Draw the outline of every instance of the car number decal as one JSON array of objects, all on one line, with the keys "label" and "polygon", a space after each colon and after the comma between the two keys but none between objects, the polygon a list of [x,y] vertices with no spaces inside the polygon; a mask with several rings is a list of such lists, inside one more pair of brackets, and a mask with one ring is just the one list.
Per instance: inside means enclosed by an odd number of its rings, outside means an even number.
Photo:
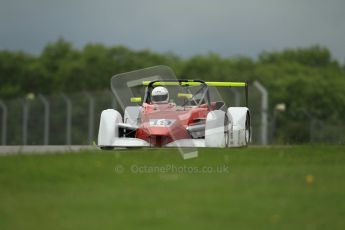
[{"label": "car number decal", "polygon": [[175,121],[175,119],[150,119],[149,124],[150,122],[150,126],[159,127],[168,127],[172,125]]}]

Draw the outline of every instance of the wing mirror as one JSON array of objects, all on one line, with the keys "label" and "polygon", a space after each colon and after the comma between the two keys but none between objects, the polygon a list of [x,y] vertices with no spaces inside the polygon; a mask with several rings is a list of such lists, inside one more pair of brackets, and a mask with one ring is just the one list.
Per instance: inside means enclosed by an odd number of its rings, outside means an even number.
[{"label": "wing mirror", "polygon": [[131,97],[130,100],[130,102],[138,103],[142,102],[142,98],[140,97]]}]

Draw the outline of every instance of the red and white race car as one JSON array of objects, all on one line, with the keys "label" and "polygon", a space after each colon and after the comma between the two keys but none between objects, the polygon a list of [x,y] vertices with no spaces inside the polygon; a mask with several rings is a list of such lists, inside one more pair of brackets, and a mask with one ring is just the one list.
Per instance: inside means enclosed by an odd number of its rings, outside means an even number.
[{"label": "red and white race car", "polygon": [[119,105],[118,110],[112,109],[104,110],[101,115],[98,138],[98,146],[102,149],[111,149],[115,147],[232,147],[245,146],[249,144],[251,136],[250,112],[247,107],[234,107],[228,106],[219,93],[217,87],[227,88],[240,87],[244,88],[246,104],[248,103],[248,93],[247,82],[205,82],[201,80],[185,80],[177,79],[171,68],[164,66],[156,66],[123,74],[115,75],[111,81],[111,87]]}]

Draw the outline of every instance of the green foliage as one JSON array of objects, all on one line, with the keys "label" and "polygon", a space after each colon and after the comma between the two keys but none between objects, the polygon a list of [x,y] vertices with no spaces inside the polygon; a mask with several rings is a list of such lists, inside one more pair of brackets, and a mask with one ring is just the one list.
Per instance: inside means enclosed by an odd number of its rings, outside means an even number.
[{"label": "green foliage", "polygon": [[273,53],[263,52],[259,57],[260,63],[266,63],[293,62],[298,63],[306,66],[317,67],[324,67],[336,62],[332,62],[331,57],[330,51],[328,49],[318,46],[313,46],[307,49],[287,49],[282,52],[271,52]]},{"label": "green foliage", "polygon": [[[82,49],[75,49],[72,44],[60,38],[55,42],[47,45],[39,56],[35,56],[20,52],[0,51],[0,98],[5,99],[23,96],[29,93],[53,94],[63,91],[68,93],[86,90],[100,90],[109,88],[109,80],[112,75],[137,69],[158,65],[168,65],[182,78],[189,78],[219,81],[249,81],[258,80],[269,90],[270,106],[271,112],[277,103],[286,103],[288,112],[281,116],[284,120],[284,130],[278,133],[279,139],[285,142],[291,141],[295,131],[301,128],[299,124],[307,122],[309,118],[300,112],[302,108],[317,119],[328,121],[341,121],[345,112],[345,72],[343,67],[336,61],[332,59],[330,51],[326,48],[318,46],[313,46],[308,48],[288,49],[278,52],[263,52],[256,61],[246,57],[223,58],[213,52],[206,55],[198,55],[187,59],[183,59],[171,53],[160,54],[145,50],[135,51],[123,46],[106,47],[100,44],[88,44]],[[303,142],[308,140],[308,136],[301,132],[299,140]]]}]

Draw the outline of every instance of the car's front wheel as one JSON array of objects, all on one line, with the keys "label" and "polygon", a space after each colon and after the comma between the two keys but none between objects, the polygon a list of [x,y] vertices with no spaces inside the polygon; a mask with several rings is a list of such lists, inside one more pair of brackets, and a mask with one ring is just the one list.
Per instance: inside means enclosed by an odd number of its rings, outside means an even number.
[{"label": "car's front wheel", "polygon": [[245,144],[248,145],[251,141],[251,129],[250,116],[248,112],[246,116],[245,131]]},{"label": "car's front wheel", "polygon": [[207,116],[205,131],[205,143],[206,147],[228,147],[230,143],[231,127],[232,127],[230,118],[227,115],[224,111],[219,110],[215,110],[210,112]]},{"label": "car's front wheel", "polygon": [[103,146],[99,148],[102,150],[112,150],[115,148],[112,146]]}]

